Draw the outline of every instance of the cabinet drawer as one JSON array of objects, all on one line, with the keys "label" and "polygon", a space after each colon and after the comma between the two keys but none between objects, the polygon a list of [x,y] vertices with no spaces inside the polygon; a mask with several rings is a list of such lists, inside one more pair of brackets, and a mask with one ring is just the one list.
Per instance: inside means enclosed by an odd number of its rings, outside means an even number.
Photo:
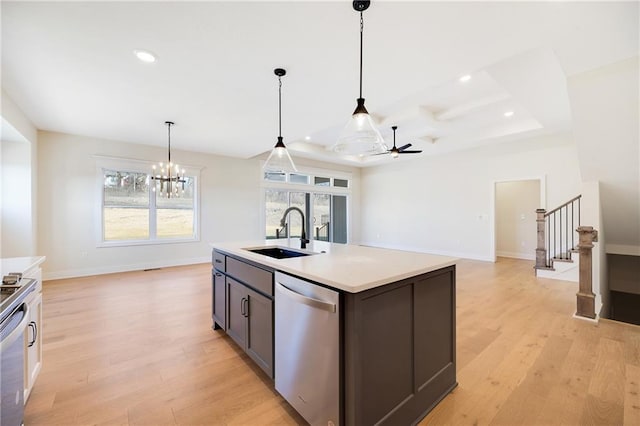
[{"label": "cabinet drawer", "polygon": [[212,261],[214,268],[220,271],[225,272],[226,270],[226,255],[223,254],[214,250],[213,253],[213,259]]},{"label": "cabinet drawer", "polygon": [[246,284],[263,293],[268,295],[273,296],[273,276],[272,272],[253,266],[238,260],[231,257],[227,257],[226,262],[226,272],[230,275]]}]

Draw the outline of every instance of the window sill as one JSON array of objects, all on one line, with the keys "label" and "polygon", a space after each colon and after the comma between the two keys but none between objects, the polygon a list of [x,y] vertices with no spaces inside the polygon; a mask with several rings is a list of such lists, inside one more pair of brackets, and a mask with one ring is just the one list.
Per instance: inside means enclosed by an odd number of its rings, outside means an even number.
[{"label": "window sill", "polygon": [[191,243],[200,241],[200,237],[196,237],[192,238],[169,238],[165,239],[145,240],[133,240],[111,241],[104,241],[97,243],[96,248],[122,247],[134,246],[155,245],[175,244],[184,243]]}]

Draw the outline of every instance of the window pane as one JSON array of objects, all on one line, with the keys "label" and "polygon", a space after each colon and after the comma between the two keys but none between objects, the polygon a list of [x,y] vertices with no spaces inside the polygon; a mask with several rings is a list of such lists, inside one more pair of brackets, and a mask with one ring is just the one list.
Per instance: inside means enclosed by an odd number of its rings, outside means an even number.
[{"label": "window pane", "polygon": [[268,189],[265,191],[266,235],[266,239],[285,238],[286,234],[284,230],[280,232],[280,220],[284,212],[288,206],[288,192],[279,190]]},{"label": "window pane", "polygon": [[[299,238],[301,235],[302,219],[300,214],[296,211],[292,211],[287,215],[286,222],[288,225],[288,230],[292,238],[295,237]],[[306,212],[306,193],[302,192],[290,192],[289,207],[298,207],[302,212]]]},{"label": "window pane", "polygon": [[294,174],[290,174],[290,181],[291,183],[304,184],[309,184],[309,177],[308,175]]},{"label": "window pane", "polygon": [[148,176],[144,173],[125,172],[121,171],[106,170],[102,173],[104,178],[103,189],[103,237],[105,241],[124,240],[137,240],[149,238],[149,215]]},{"label": "window pane", "polygon": [[313,209],[314,216],[313,219],[313,239],[324,241],[329,241],[330,209],[330,202],[331,196],[328,194],[314,194]]},{"label": "window pane", "polygon": [[148,175],[144,173],[124,172],[120,171],[104,170],[104,206],[108,206],[112,207],[119,206],[133,206],[148,207],[149,203],[148,188]]},{"label": "window pane", "polygon": [[333,243],[347,243],[347,196],[333,195],[332,212],[333,222],[332,229]]},{"label": "window pane", "polygon": [[286,175],[285,173],[271,172],[265,172],[264,175],[264,180],[271,181],[284,182],[286,179]]},{"label": "window pane", "polygon": [[314,179],[314,184],[317,186],[330,186],[330,178],[324,177],[317,177],[317,175]]},{"label": "window pane", "polygon": [[112,207],[106,207],[103,209],[104,241],[123,240],[141,240],[149,238],[149,209],[122,207],[118,208]]},{"label": "window pane", "polygon": [[340,179],[334,178],[334,187],[337,187],[348,188],[348,180],[344,179]]},{"label": "window pane", "polygon": [[190,238],[194,236],[194,202],[195,180],[193,177],[184,177],[185,183],[167,182],[156,182],[156,206],[157,210],[156,217],[156,234],[158,238]]}]

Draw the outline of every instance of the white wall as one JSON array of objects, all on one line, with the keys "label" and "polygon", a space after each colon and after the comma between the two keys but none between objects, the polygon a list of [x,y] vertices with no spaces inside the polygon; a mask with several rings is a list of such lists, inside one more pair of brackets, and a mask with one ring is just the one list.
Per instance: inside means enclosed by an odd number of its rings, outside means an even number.
[{"label": "white wall", "polygon": [[552,208],[581,193],[581,182],[575,147],[568,136],[555,136],[480,148],[460,153],[438,156],[423,156],[407,161],[390,161],[388,165],[365,169],[361,173],[362,184],[361,201],[361,228],[363,244],[452,255],[460,257],[493,261],[493,188],[496,181],[528,179],[535,177],[545,177],[546,205],[538,207]]},{"label": "white wall", "polygon": [[580,163],[580,168],[584,181],[599,181],[602,206],[603,226],[607,231],[607,252],[625,254],[640,254],[640,141],[639,78],[640,73],[639,56],[568,78],[568,86],[574,125],[574,136]]},{"label": "white wall", "polygon": [[540,180],[521,180],[520,181],[498,182],[495,187],[496,241],[496,255],[524,259],[535,260],[535,251],[537,244],[536,219],[536,211],[540,203]]},{"label": "white wall", "polygon": [[[39,228],[39,253],[48,257],[43,267],[45,279],[51,279],[210,261],[210,243],[214,242],[264,239],[264,230],[260,227],[261,201],[260,181],[262,172],[259,159],[239,159],[172,149],[172,158],[183,166],[202,166],[200,185],[200,242],[100,248],[96,248],[97,206],[99,196],[96,192],[96,155],[155,161],[166,156],[166,148],[155,147],[49,132],[39,132]],[[354,173],[355,197],[355,215],[359,210],[359,173],[356,169],[347,168]],[[296,160],[301,164],[326,168],[332,166],[308,160]]]},{"label": "white wall", "polygon": [[96,192],[96,155],[101,155],[153,161],[166,157],[166,149],[57,133],[40,132],[39,137],[39,238],[39,252],[48,257],[43,269],[46,279],[194,263],[207,261],[210,256],[209,243],[216,241],[256,239],[261,235],[258,222],[260,203],[258,162],[210,155],[172,150],[173,158],[181,164],[192,166],[203,166],[200,183],[201,229],[199,242],[100,248],[96,248],[99,222],[96,218],[99,196]]},{"label": "white wall", "polygon": [[34,218],[32,214],[32,193],[31,188],[32,184],[31,167],[31,144],[27,141],[9,141],[3,140],[1,144],[1,194],[0,201],[2,206],[1,225],[2,231],[0,257],[17,257],[34,255],[36,250],[33,234]]},{"label": "white wall", "polygon": [[1,96],[1,139],[0,158],[1,169],[0,176],[0,257],[38,256],[37,246],[37,130],[30,121],[7,94],[2,89]]}]

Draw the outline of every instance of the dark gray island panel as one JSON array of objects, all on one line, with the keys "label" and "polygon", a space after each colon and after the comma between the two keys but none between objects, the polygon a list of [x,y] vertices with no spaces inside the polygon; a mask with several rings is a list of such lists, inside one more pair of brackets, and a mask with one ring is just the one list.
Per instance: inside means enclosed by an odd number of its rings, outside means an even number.
[{"label": "dark gray island panel", "polygon": [[[339,400],[341,425],[409,425],[418,423],[428,412],[456,386],[455,313],[455,264],[447,263],[424,273],[416,271],[417,275],[357,292],[345,291],[318,281],[307,281],[311,285],[316,285],[340,291],[338,332],[340,336],[339,361],[340,387],[335,396]],[[278,373],[274,368],[274,296],[273,277],[277,267],[264,265],[256,259],[248,259],[235,252],[214,250],[213,307],[214,328],[221,328],[272,378]],[[304,280],[301,275],[291,275]]]},{"label": "dark gray island panel", "polygon": [[344,328],[344,390],[345,424],[350,425],[371,425],[375,424],[404,425],[417,423],[445,396],[456,386],[455,357],[455,267],[452,266],[363,292],[345,295]]}]

